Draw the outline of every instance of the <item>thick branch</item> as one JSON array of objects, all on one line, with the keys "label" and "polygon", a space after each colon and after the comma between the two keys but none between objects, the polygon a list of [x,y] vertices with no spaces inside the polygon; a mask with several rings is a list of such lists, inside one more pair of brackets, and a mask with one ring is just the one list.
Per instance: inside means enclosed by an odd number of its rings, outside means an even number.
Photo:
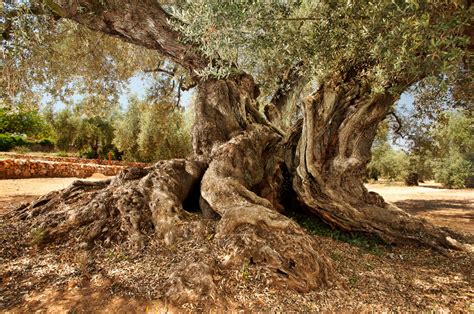
[{"label": "thick branch", "polygon": [[125,41],[150,49],[156,50],[176,63],[186,68],[192,72],[202,69],[208,64],[208,60],[195,51],[196,49],[190,45],[180,42],[180,34],[172,28],[168,21],[170,17],[157,2],[145,1],[136,2],[124,1],[116,1],[112,4],[101,5],[98,1],[90,0],[81,0],[73,2],[62,0],[55,3],[60,6],[62,17],[73,20],[93,30],[102,32],[119,38]]},{"label": "thick branch", "polygon": [[279,79],[278,84],[278,88],[275,92],[271,99],[270,103],[265,106],[265,115],[270,122],[276,121],[280,119],[282,115],[282,111],[289,98],[291,93],[299,82],[302,77],[301,70],[302,65],[303,67],[303,62],[299,62],[286,70],[283,74]]}]

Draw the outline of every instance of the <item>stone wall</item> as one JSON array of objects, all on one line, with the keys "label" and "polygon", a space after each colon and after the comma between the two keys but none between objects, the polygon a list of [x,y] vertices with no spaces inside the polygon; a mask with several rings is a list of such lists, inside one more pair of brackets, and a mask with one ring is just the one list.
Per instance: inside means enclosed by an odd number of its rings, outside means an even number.
[{"label": "stone wall", "polygon": [[39,160],[61,162],[75,163],[88,164],[111,165],[117,166],[138,167],[145,167],[150,165],[149,163],[133,162],[127,162],[114,160],[98,159],[87,159],[75,157],[69,157],[43,156],[35,155],[19,154],[7,152],[0,152],[0,156],[3,156],[9,159],[16,159]]},{"label": "stone wall", "polygon": [[90,176],[95,173],[100,173],[109,176],[115,175],[121,170],[127,167],[123,166],[103,165],[93,164],[87,164],[68,162],[60,162],[39,160],[21,159],[7,159],[5,160],[0,160],[0,179],[13,179],[24,178],[47,177],[74,177],[85,178]]}]

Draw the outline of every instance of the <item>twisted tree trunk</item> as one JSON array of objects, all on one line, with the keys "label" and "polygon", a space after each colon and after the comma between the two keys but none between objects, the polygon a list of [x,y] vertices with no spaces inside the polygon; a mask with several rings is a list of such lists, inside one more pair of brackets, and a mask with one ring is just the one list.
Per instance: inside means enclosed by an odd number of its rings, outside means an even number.
[{"label": "twisted tree trunk", "polygon": [[304,104],[304,120],[295,158],[296,172],[293,182],[293,186],[300,202],[308,209],[333,226],[349,231],[359,231],[373,233],[389,243],[397,243],[409,241],[421,243],[437,249],[451,248],[464,249],[462,245],[452,238],[456,236],[453,232],[440,230],[424,220],[412,216],[393,205],[386,203],[381,196],[373,192],[368,192],[363,183],[367,164],[371,157],[370,151],[378,125],[389,112],[396,98],[389,93],[375,94],[370,91],[370,87],[363,82],[351,81],[329,82],[321,86],[316,93],[307,99]]},{"label": "twisted tree trunk", "polygon": [[[149,238],[159,239],[165,245],[175,245],[190,237],[206,239],[207,230],[203,217],[215,217],[215,251],[209,253],[212,264],[201,263],[176,274],[171,282],[169,292],[177,303],[189,300],[193,290],[199,298],[217,287],[210,275],[215,268],[240,268],[243,263],[255,264],[266,269],[268,276],[276,286],[307,291],[328,283],[333,277],[331,265],[318,248],[316,241],[283,213],[289,195],[294,194],[300,205],[311,211],[333,226],[347,230],[373,233],[390,242],[414,241],[438,248],[463,248],[451,236],[450,232],[441,230],[384,202],[380,196],[365,189],[362,180],[377,126],[389,111],[396,98],[388,93],[374,94],[367,83],[353,79],[336,79],[325,83],[303,103],[303,119],[283,134],[284,123],[275,124],[283,101],[289,97],[278,96],[266,118],[257,110],[258,89],[252,77],[246,74],[239,74],[226,79],[198,81],[193,138],[194,156],[186,160],[162,161],[149,168],[125,170],[114,179],[97,183],[77,182],[65,190],[51,193],[10,215],[29,221],[32,227],[43,232],[45,244],[65,242],[87,248],[97,243],[124,242],[145,249]],[[61,15],[92,28],[159,51],[192,71],[201,68],[207,61],[177,40],[177,35],[167,24],[168,15],[157,5],[149,4],[145,6],[126,4],[121,9],[95,10],[91,1],[79,1],[87,9],[80,11],[64,3]],[[185,209],[201,209],[203,215],[198,217]],[[201,269],[193,274],[188,269]]]}]

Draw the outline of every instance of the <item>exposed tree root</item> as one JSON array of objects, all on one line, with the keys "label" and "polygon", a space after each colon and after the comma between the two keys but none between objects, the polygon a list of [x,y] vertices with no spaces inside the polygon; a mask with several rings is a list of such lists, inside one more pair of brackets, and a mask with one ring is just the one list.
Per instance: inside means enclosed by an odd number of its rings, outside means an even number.
[{"label": "exposed tree root", "polygon": [[61,191],[52,192],[42,197],[28,206],[18,209],[14,215],[18,215],[21,219],[29,219],[32,228],[42,233],[41,242],[47,243],[56,242],[75,242],[87,247],[97,240],[107,244],[113,241],[126,240],[134,246],[143,247],[146,237],[154,233],[163,238],[168,242],[172,242],[175,237],[189,231],[179,229],[179,222],[187,215],[182,206],[183,202],[199,182],[205,167],[202,163],[183,160],[171,160],[159,163],[149,168],[132,168],[122,171],[115,179],[95,182],[76,181],[69,187]]},{"label": "exposed tree root", "polygon": [[424,219],[413,216],[393,205],[385,202],[380,206],[380,198],[371,193],[372,197],[377,200],[377,204],[365,203],[360,200],[356,203],[348,202],[352,199],[342,191],[329,191],[313,187],[308,182],[304,182],[299,178],[295,178],[295,184],[299,199],[307,209],[321,217],[325,222],[335,227],[348,231],[357,231],[375,234],[383,240],[389,243],[404,244],[408,242],[417,243],[429,246],[436,250],[443,251],[447,249],[464,250],[471,250],[471,246],[457,241],[464,240],[464,236],[446,228],[436,227]]},{"label": "exposed tree root", "polygon": [[274,134],[265,128],[260,127],[235,137],[216,152],[202,180],[202,196],[208,205],[222,217],[217,228],[216,238],[223,250],[219,254],[219,262],[225,267],[240,265],[246,261],[251,263],[260,264],[272,270],[272,279],[274,284],[302,291],[307,291],[328,283],[331,277],[331,265],[325,257],[318,253],[313,239],[308,235],[294,222],[276,211],[273,205],[270,201],[255,194],[251,189],[259,184],[265,176],[265,166],[271,156],[264,153],[277,139]]},{"label": "exposed tree root", "polygon": [[[209,168],[205,164],[186,160],[173,160],[160,162],[152,167],[143,169],[133,168],[123,171],[115,179],[95,182],[77,181],[64,190],[50,193],[27,206],[17,210],[10,215],[25,220],[36,234],[41,234],[41,239],[35,244],[50,245],[56,243],[67,243],[78,250],[91,249],[98,244],[105,246],[114,243],[128,243],[132,250],[144,249],[151,240],[158,241],[172,252],[181,243],[192,241],[202,243],[201,247],[195,247],[198,260],[184,260],[174,267],[165,282],[165,297],[174,304],[219,299],[218,285],[214,278],[222,270],[241,270],[243,266],[258,267],[273,287],[290,288],[299,291],[308,291],[329,283],[333,277],[331,264],[318,250],[315,240],[295,223],[275,210],[272,202],[252,192],[251,187],[261,186],[262,179],[273,177],[273,167],[265,167],[262,158],[266,158],[265,149],[279,139],[265,127],[259,127],[243,133],[217,149]],[[220,220],[214,220],[215,230],[202,218],[183,209],[183,203],[195,201],[192,206],[198,207],[196,192],[204,172],[201,190],[201,205],[219,214]],[[264,188],[270,195],[272,189],[270,184]]]}]

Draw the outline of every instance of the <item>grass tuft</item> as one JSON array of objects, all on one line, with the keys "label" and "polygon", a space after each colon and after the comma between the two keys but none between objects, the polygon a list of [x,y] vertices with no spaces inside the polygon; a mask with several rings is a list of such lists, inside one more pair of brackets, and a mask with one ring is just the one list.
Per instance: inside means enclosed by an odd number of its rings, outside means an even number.
[{"label": "grass tuft", "polygon": [[294,220],[311,234],[330,238],[351,244],[367,252],[377,256],[381,256],[385,254],[390,247],[390,246],[379,238],[374,236],[359,232],[346,232],[333,228],[314,215],[302,213],[293,213],[288,216]]}]

